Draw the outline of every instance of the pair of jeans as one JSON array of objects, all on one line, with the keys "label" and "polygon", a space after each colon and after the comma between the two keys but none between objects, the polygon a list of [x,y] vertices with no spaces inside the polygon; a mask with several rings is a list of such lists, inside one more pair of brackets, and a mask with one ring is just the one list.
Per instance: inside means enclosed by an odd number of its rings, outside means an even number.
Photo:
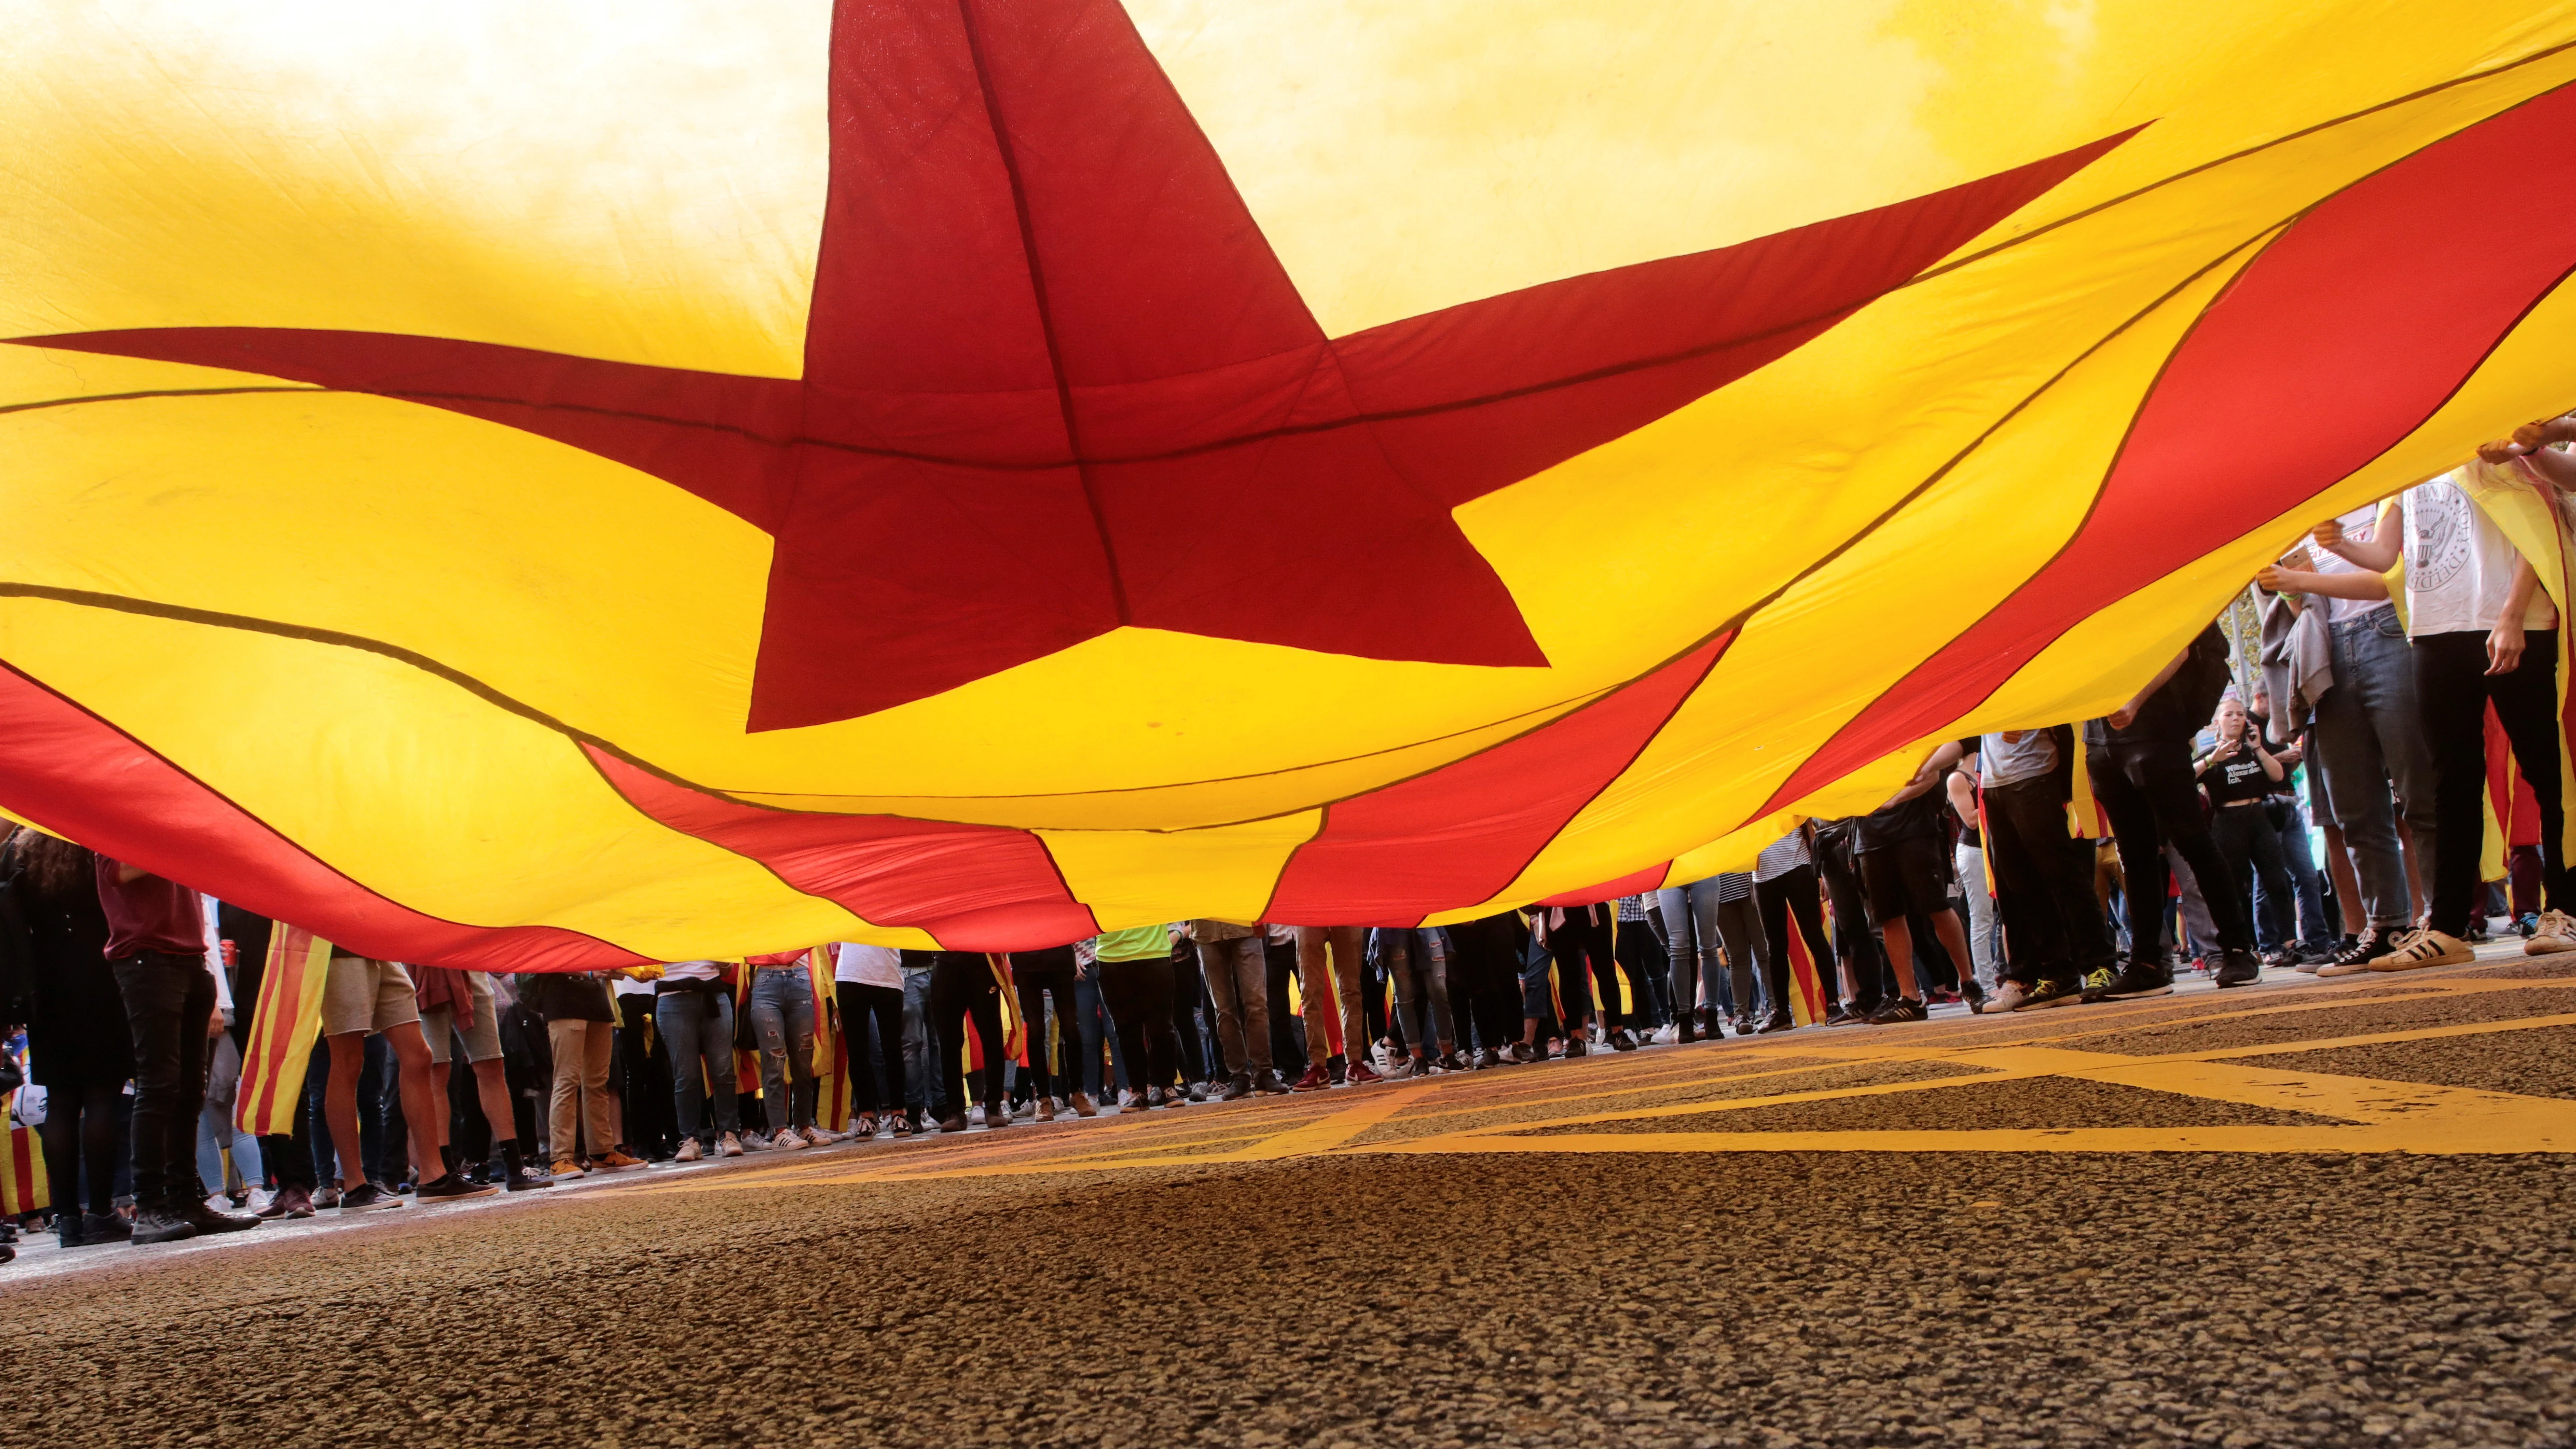
[{"label": "pair of jeans", "polygon": [[1207,992],[1195,952],[1177,952],[1170,957],[1174,980],[1174,1020],[1180,1055],[1177,1063],[1184,1083],[1205,1083],[1225,1070],[1212,1062],[1209,1047],[1212,1031],[1203,1029],[1203,1021],[1212,1029],[1214,1016],[1212,999]]},{"label": "pair of jeans", "polygon": [[234,1109],[239,1086],[241,1061],[238,1042],[228,1033],[211,1039],[209,1081],[196,1136],[196,1167],[199,1179],[210,1191],[221,1192],[225,1182],[222,1154],[229,1147],[234,1168],[246,1188],[261,1186],[266,1174],[258,1138],[234,1125]]},{"label": "pair of jeans", "polygon": [[[734,1052],[735,1029],[732,999],[719,983],[710,983],[710,989],[662,990],[655,999],[655,1025],[668,1051],[679,1134],[712,1143],[718,1136],[739,1131]],[[712,1129],[703,1126],[710,1090],[713,1097],[714,1122]],[[566,1147],[556,1146],[556,1156],[566,1155]]]},{"label": "pair of jeans", "polygon": [[756,968],[746,1005],[759,1055],[765,1117],[769,1133],[792,1127],[812,1125],[810,1109],[798,1110],[806,1085],[811,1082],[816,1010],[810,974],[802,965]]},{"label": "pair of jeans", "polygon": [[[2055,771],[1983,789],[1986,848],[2005,910],[2007,951],[2003,978],[2028,986],[2044,980],[2070,981],[2115,964],[2111,937],[2095,888],[2094,854],[2088,842],[2069,836],[2066,811],[2071,789],[2071,771]],[[1982,893],[1982,880],[1972,885],[1972,893]]]},{"label": "pair of jeans", "polygon": [[2361,903],[2370,928],[2394,931],[2410,927],[2416,911],[2394,819],[2401,807],[2420,863],[2437,857],[2438,830],[2434,765],[2418,700],[2417,659],[2392,608],[2382,608],[2329,626],[2334,683],[2317,702],[2311,739],[2328,800],[2358,882]]},{"label": "pair of jeans", "polygon": [[1171,1088],[1177,1084],[1179,1048],[1173,1017],[1175,999],[1173,961],[1168,953],[1156,956],[1098,963],[1098,981],[1127,1062],[1128,1089],[1140,1092],[1153,1087]]},{"label": "pair of jeans", "polygon": [[2339,933],[2325,915],[2324,883],[2317,868],[2304,814],[2295,803],[2276,806],[2276,821],[2281,850],[2296,899],[2295,938],[2300,945],[2313,951],[2327,950],[2336,942]]},{"label": "pair of jeans", "polygon": [[2246,895],[2212,839],[2185,740],[2153,738],[2115,741],[2088,758],[2096,791],[2109,816],[2122,858],[2132,939],[2132,961],[2163,965],[2161,922],[2147,911],[2161,913],[2169,876],[2162,848],[2169,844],[2190,870],[2208,910],[2219,950],[2252,950],[2255,944]]},{"label": "pair of jeans", "polygon": [[[608,1084],[614,1049],[614,1025],[608,1022],[564,1019],[547,1021],[553,1068],[549,1121],[549,1151],[557,1161],[577,1157],[577,1143],[588,1156],[604,1156],[616,1143]],[[729,1035],[724,1073],[730,1085],[732,1073]]]},{"label": "pair of jeans", "polygon": [[[842,981],[835,986],[840,1010],[840,1040],[850,1081],[854,1112],[876,1116],[908,1109],[918,1116],[922,1104],[906,1099],[904,1072],[904,997],[901,988]],[[1038,1020],[1032,1020],[1032,1032],[1039,1030]],[[870,1025],[874,1026],[874,1043],[871,1047]]]},{"label": "pair of jeans", "polygon": [[1434,947],[1434,931],[1393,928],[1377,931],[1380,953],[1394,997],[1394,1010],[1408,1046],[1435,1058],[1455,1047],[1457,1036],[1446,981],[1446,960]]},{"label": "pair of jeans", "polygon": [[1727,1017],[1757,1010],[1757,971],[1767,972],[1767,944],[1764,940],[1757,907],[1748,887],[1747,895],[1720,903],[1716,918],[1727,961],[1719,1007]]},{"label": "pair of jeans", "polygon": [[1754,884],[1754,900],[1766,942],[1768,1021],[1793,1020],[1792,1002],[1790,925],[1792,917],[1817,969],[1823,993],[1830,999],[1838,993],[1836,950],[1824,927],[1821,891],[1812,864],[1801,864],[1775,877]]},{"label": "pair of jeans", "polygon": [[929,1025],[940,1044],[939,1062],[942,1099],[938,1108],[944,1118],[960,1117],[970,1105],[964,1074],[964,1057],[969,1045],[967,1030],[971,1025],[981,1064],[976,1068],[975,1099],[991,1110],[1004,1104],[1005,1039],[998,978],[987,956],[973,952],[944,951],[937,953],[931,973]]},{"label": "pair of jeans", "polygon": [[1274,1070],[1263,939],[1258,934],[1226,940],[1195,942],[1205,986],[1215,1006],[1217,1046],[1234,1075],[1267,1073]]},{"label": "pair of jeans", "polygon": [[933,973],[929,967],[906,967],[901,970],[903,1003],[902,1045],[905,1100],[926,1114],[935,1104],[934,1098],[941,1085],[936,1069],[938,1043],[932,1025],[930,1004]]},{"label": "pair of jeans", "polygon": [[1716,1012],[1728,994],[1719,914],[1718,881],[1715,877],[1657,891],[1657,908],[1665,924],[1674,1012],[1677,1016],[1702,1006]]},{"label": "pair of jeans", "polygon": [[[1077,1037],[1082,1048],[1080,1077],[1085,1093],[1096,1102],[1102,1099],[1104,1085],[1122,1091],[1130,1089],[1130,1073],[1135,1070],[1117,1033],[1114,1013],[1107,1008],[1095,964],[1077,972],[1075,989],[1076,1011],[1075,1029],[1065,1038],[1069,1050]],[[1104,1049],[1109,1062],[1105,1077],[1102,1063]]]},{"label": "pair of jeans", "polygon": [[1295,927],[1298,979],[1310,1066],[1330,1055],[1343,1055],[1347,1061],[1365,1060],[1369,1044],[1361,982],[1365,927],[1318,927]]},{"label": "pair of jeans", "polygon": [[2543,891],[2546,908],[2564,911],[2576,906],[2564,857],[2555,630],[2527,630],[2522,657],[2513,672],[2487,676],[2485,632],[2457,632],[2418,636],[2413,643],[2417,665],[2419,717],[2434,761],[2437,840],[2433,855],[2431,928],[2456,936],[2465,935],[2477,910],[2483,840],[2483,799],[2487,786],[2484,714],[2491,705],[2509,742],[2516,766],[2536,797],[2540,821]]},{"label": "pair of jeans", "polygon": [[1999,978],[1992,950],[1996,916],[1996,901],[1987,888],[1983,848],[1962,837],[1955,848],[1954,865],[1967,905],[1972,970],[1980,985],[1990,989],[1998,984]]},{"label": "pair of jeans", "polygon": [[208,1024],[215,1006],[215,984],[203,956],[147,951],[109,963],[127,1016],[135,1066],[131,1136],[134,1198],[139,1207],[184,1210],[207,1195],[197,1178],[195,1143],[207,1074]]}]

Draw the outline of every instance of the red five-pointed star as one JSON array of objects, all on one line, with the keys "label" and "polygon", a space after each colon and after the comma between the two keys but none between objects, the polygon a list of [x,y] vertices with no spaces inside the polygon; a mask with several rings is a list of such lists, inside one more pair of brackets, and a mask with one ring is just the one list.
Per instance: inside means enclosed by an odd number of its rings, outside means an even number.
[{"label": "red five-pointed star", "polygon": [[1335,338],[1325,337],[1246,209],[1213,149],[1115,0],[841,0],[831,33],[829,182],[800,380],[635,365],[435,337],[245,326],[91,332],[20,341],[237,369],[433,405],[530,431],[636,467],[739,515],[776,539],[747,727],[755,731],[829,723],[925,698],[1128,624],[1374,658],[1495,666],[1546,664],[1504,584],[1453,522],[1452,509],[1630,431],[1795,348],[1996,223],[2123,138],[2115,137],[1955,189],[1737,245],[1558,281]]}]

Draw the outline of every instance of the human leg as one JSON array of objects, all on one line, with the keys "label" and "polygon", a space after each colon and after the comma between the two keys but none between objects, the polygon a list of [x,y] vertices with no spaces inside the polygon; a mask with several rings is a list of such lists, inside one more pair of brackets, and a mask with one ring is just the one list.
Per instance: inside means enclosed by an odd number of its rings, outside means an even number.
[{"label": "human leg", "polygon": [[2527,633],[2524,651],[2516,668],[2505,675],[2485,676],[2490,701],[2512,747],[2517,768],[2535,795],[2540,823],[2543,897],[2547,909],[2564,912],[2576,909],[2564,847],[2564,815],[2559,765],[2561,728],[2557,706],[2556,630],[2534,630]]},{"label": "human leg", "polygon": [[[773,1135],[793,1126],[794,1109],[788,1061],[791,1049],[786,1008],[791,982],[805,980],[802,968],[756,968],[746,1007],[758,1052],[765,1130]],[[810,999],[807,1014],[807,1047],[810,1052]]]},{"label": "human leg", "polygon": [[110,964],[125,1010],[135,1063],[133,1117],[131,1132],[134,1193],[138,1208],[178,1211],[199,1202],[205,1194],[196,1181],[194,1144],[205,1079],[206,1024],[213,1011],[213,982],[199,959],[148,951]]},{"label": "human leg", "polygon": [[2484,633],[2458,632],[2419,636],[2413,644],[2417,665],[2418,715],[2434,767],[2436,833],[2429,927],[2456,938],[2466,936],[2478,889],[2484,825],[2485,762],[2484,715],[2488,697]]}]

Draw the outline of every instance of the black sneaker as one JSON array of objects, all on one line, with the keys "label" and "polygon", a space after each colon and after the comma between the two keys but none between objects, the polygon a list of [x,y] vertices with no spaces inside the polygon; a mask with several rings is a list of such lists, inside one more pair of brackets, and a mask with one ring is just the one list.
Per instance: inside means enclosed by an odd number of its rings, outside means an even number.
[{"label": "black sneaker", "polygon": [[1882,1025],[1924,1021],[1928,1019],[1927,1007],[1923,1001],[1906,997],[1898,997],[1888,1002],[1867,1018],[1868,1023]]},{"label": "black sneaker", "polygon": [[342,1193],[338,1209],[342,1215],[403,1207],[405,1205],[397,1194],[373,1182],[366,1182],[355,1188]]},{"label": "black sneaker", "polygon": [[455,1172],[451,1171],[430,1182],[421,1185],[416,1192],[417,1201],[425,1202],[454,1200],[490,1195],[501,1190],[496,1185],[471,1183]]},{"label": "black sneaker", "polygon": [[1844,1003],[1837,1002],[1827,1016],[1823,1024],[1828,1027],[1843,1026],[1866,1023],[1869,1019],[1868,1015]]},{"label": "black sneaker", "polygon": [[180,1214],[196,1227],[199,1235],[212,1235],[244,1231],[260,1226],[260,1219],[253,1215],[226,1213],[215,1210],[201,1201],[191,1201],[182,1209]]},{"label": "black sneaker", "polygon": [[1634,1036],[1624,1028],[1615,1031],[1610,1035],[1609,1044],[1617,1051],[1622,1052],[1635,1051],[1639,1046]]},{"label": "black sneaker", "polygon": [[1476,1068],[1480,1070],[1500,1067],[1510,1064],[1507,1058],[1497,1049],[1490,1047],[1485,1047],[1478,1050],[1475,1061]]},{"label": "black sneaker", "polygon": [[1565,1058],[1574,1058],[1587,1055],[1590,1049],[1586,1042],[1579,1035],[1569,1037],[1565,1040],[1561,1055]]},{"label": "black sneaker", "polygon": [[1545,1060],[1541,1050],[1526,1042],[1517,1041],[1510,1044],[1509,1057],[1512,1062],[1525,1064]]},{"label": "black sneaker", "polygon": [[2125,965],[2100,985],[2088,986],[2080,999],[2089,1004],[2107,1001],[2169,994],[2174,988],[2169,970],[2157,964],[2132,962]]},{"label": "black sneaker", "polygon": [[2397,949],[2402,932],[2379,926],[2371,930],[2320,967],[2315,974],[2329,978],[2366,972],[2370,961],[2389,954]]},{"label": "black sneaker", "polygon": [[157,1207],[139,1207],[131,1225],[129,1241],[136,1245],[149,1245],[184,1240],[198,1235],[198,1229],[183,1212]]},{"label": "black sneaker", "polygon": [[2221,963],[2214,975],[2215,983],[2221,988],[2251,983],[2259,979],[2263,967],[2252,952],[2240,948],[2227,950],[2222,953]]},{"label": "black sneaker", "polygon": [[1247,1072],[1233,1073],[1221,1094],[1220,1100],[1229,1102],[1243,1099],[1253,1095],[1255,1089],[1251,1075]]},{"label": "black sneaker", "polygon": [[1291,1094],[1292,1088],[1280,1078],[1276,1070],[1267,1070],[1253,1074],[1252,1090],[1258,1095],[1284,1095]]},{"label": "black sneaker", "polygon": [[1786,1013],[1775,1013],[1757,1029],[1757,1034],[1769,1034],[1794,1029],[1796,1024],[1794,1018]]},{"label": "black sneaker", "polygon": [[506,1185],[506,1191],[517,1192],[549,1188],[555,1184],[551,1174],[540,1168],[531,1165],[522,1167],[517,1173],[510,1175]]},{"label": "black sneaker", "polygon": [[2014,1011],[2024,1011],[2060,1007],[2078,1002],[2083,998],[2082,990],[2075,981],[2059,978],[2044,978],[2032,984]]},{"label": "black sneaker", "polygon": [[1972,977],[1963,980],[1961,994],[1973,1014],[1981,1015],[1985,1013],[1987,996],[1983,986]]}]

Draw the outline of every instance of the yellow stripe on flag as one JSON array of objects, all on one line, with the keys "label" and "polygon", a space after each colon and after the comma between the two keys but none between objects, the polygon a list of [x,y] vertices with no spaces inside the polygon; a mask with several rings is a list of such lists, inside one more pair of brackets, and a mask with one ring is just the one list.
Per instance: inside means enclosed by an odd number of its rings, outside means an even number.
[{"label": "yellow stripe on flag", "polygon": [[291,1135],[310,1057],[320,1029],[320,1005],[327,980],[331,943],[304,929],[277,921],[273,927],[235,1103],[235,1126],[254,1135]]}]

